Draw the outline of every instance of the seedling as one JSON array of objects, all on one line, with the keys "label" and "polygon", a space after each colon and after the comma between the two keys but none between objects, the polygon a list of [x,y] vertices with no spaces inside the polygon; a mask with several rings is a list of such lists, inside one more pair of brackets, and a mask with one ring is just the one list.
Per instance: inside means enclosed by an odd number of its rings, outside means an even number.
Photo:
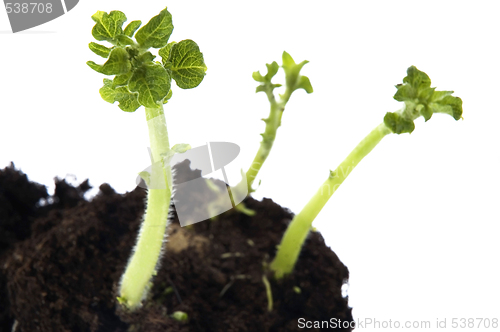
[{"label": "seedling", "polygon": [[[151,156],[153,163],[151,173],[141,173],[148,185],[146,209],[135,248],[122,277],[119,290],[119,302],[131,309],[137,308],[147,293],[152,276],[155,275],[166,232],[172,188],[172,176],[169,161],[174,154],[184,152],[191,147],[187,144],[177,144],[170,148],[163,106],[172,96],[171,83],[173,78],[179,88],[186,89],[194,88],[202,82],[207,68],[202,55],[197,44],[191,40],[184,40],[178,43],[168,42],[173,30],[172,17],[166,8],[140,29],[141,21],[132,21],[122,30],[122,26],[127,19],[124,13],[117,11],[105,12],[99,11],[91,17],[96,23],[92,30],[92,35],[96,40],[111,43],[110,47],[93,42],[88,45],[93,52],[107,60],[102,66],[90,61],[86,63],[94,70],[105,75],[114,75],[114,79],[104,79],[104,85],[99,91],[103,99],[110,103],[118,102],[119,108],[126,112],[135,112],[139,107],[144,106],[148,126],[151,149]],[[162,62],[154,61],[156,57],[148,50],[152,48],[159,49],[158,53]]]},{"label": "seedling", "polygon": [[252,185],[257,175],[268,156],[273,146],[277,131],[281,124],[282,115],[291,96],[296,90],[303,89],[309,94],[313,92],[312,86],[308,77],[300,75],[301,68],[309,62],[305,60],[298,64],[292,58],[287,52],[283,52],[282,59],[286,84],[284,93],[277,99],[274,93],[274,89],[283,86],[280,84],[274,84],[270,81],[277,73],[280,67],[275,61],[270,64],[266,64],[267,70],[267,74],[263,76],[260,72],[254,72],[252,76],[257,82],[262,83],[256,88],[256,92],[264,92],[269,100],[270,106],[270,113],[268,118],[262,119],[266,124],[265,131],[261,134],[262,138],[259,149],[251,165],[245,174],[249,193],[253,192]]},{"label": "seedling", "polygon": [[[112,103],[117,102],[122,111],[135,112],[140,106],[144,106],[149,132],[153,165],[150,173],[140,174],[148,185],[147,203],[144,218],[133,254],[121,279],[118,302],[131,309],[137,308],[146,295],[151,283],[151,277],[155,275],[165,236],[172,190],[172,175],[169,162],[175,153],[183,153],[191,147],[187,144],[178,144],[170,148],[163,106],[172,96],[171,84],[172,78],[182,90],[197,87],[204,78],[206,68],[202,54],[194,41],[168,42],[173,29],[172,16],[166,8],[140,29],[141,21],[133,21],[122,29],[126,16],[117,10],[107,13],[99,11],[91,17],[96,23],[92,31],[95,40],[110,42],[111,48],[94,42],[89,44],[91,51],[108,60],[101,66],[91,61],[86,63],[94,70],[105,75],[114,75],[114,79],[105,79],[100,94],[105,101]],[[275,278],[280,279],[292,272],[303,244],[314,220],[329,199],[357,164],[388,134],[410,133],[415,129],[414,120],[422,115],[427,122],[434,113],[445,113],[457,120],[462,117],[462,102],[460,98],[452,96],[453,91],[435,91],[428,76],[412,66],[408,70],[402,84],[397,85],[396,100],[404,102],[404,107],[396,112],[386,114],[383,122],[367,135],[329,177],[300,213],[296,215],[285,232],[276,256],[269,266],[274,273]],[[309,79],[299,74],[306,61],[297,64],[288,53],[284,52],[282,57],[286,80],[285,93],[276,98],[273,90],[281,85],[270,82],[280,68],[276,62],[267,65],[267,74],[254,73],[253,78],[260,83],[257,92],[264,91],[271,105],[269,118],[264,119],[266,126],[261,144],[252,164],[244,176],[245,180],[231,190],[240,190],[243,183],[250,193],[255,179],[272,148],[285,107],[294,91],[302,88],[308,93],[314,92]],[[264,274],[263,279],[268,294],[268,309],[272,310],[272,299],[269,282]],[[157,49],[162,62],[153,61],[157,57],[150,52],[150,48]],[[175,319],[185,320],[185,315],[179,315]],[[293,289],[300,294],[300,289]]]},{"label": "seedling", "polygon": [[175,311],[171,316],[173,319],[183,323],[188,321],[189,319],[188,314],[184,312],[180,311]]},{"label": "seedling", "polygon": [[[242,181],[235,186],[229,188],[235,197],[245,197],[247,193],[250,194],[255,191],[252,186],[259,172],[270,153],[276,137],[278,128],[281,126],[281,120],[286,106],[294,92],[300,89],[304,90],[309,94],[313,92],[312,86],[308,77],[300,75],[301,68],[309,61],[305,60],[297,64],[287,52],[283,52],[282,57],[282,67],[285,73],[285,91],[276,98],[274,89],[283,86],[280,84],[271,83],[273,78],[278,72],[280,67],[275,61],[270,64],[266,64],[267,72],[264,76],[258,71],[254,72],[252,76],[254,80],[260,83],[255,92],[264,92],[270,104],[270,112],[267,118],[262,119],[266,125],[259,148],[252,163],[248,169],[243,175]],[[245,207],[243,203],[239,203],[235,208],[239,212],[252,216],[256,213]],[[210,203],[208,208],[213,211],[218,211],[221,203],[216,200]]]},{"label": "seedling", "polygon": [[293,219],[286,230],[276,255],[269,268],[274,272],[275,278],[280,279],[292,272],[303,244],[310,230],[313,221],[330,198],[358,163],[387,135],[393,133],[397,134],[410,133],[415,129],[414,120],[422,116],[427,121],[436,113],[450,114],[456,121],[462,118],[462,99],[450,95],[454,91],[437,91],[431,87],[431,81],[427,74],[413,66],[407,69],[407,75],[403,80],[403,84],[396,85],[397,91],[394,96],[397,101],[404,102],[404,107],[396,112],[388,112],[385,116],[383,122],[379,125],[364,138],[338,167],[335,171],[331,171],[327,179],[316,193],[299,213]]}]

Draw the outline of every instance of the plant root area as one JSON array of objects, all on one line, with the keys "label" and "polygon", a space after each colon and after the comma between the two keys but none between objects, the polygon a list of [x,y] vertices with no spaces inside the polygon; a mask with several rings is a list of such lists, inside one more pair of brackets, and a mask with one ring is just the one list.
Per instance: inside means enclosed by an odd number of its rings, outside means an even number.
[{"label": "plant root area", "polygon": [[[180,227],[176,212],[172,213],[166,246],[150,291],[141,308],[133,312],[122,309],[117,303],[119,281],[135,243],[144,210],[146,190],[139,187],[125,194],[118,194],[107,184],[101,184],[99,193],[89,201],[84,199],[84,193],[91,188],[88,180],[75,187],[57,178],[54,196],[49,196],[44,186],[32,182],[12,164],[0,171],[0,330],[21,332],[106,331],[182,332],[187,331],[304,331],[298,321],[329,321],[333,318],[347,323],[353,320],[347,297],[343,297],[341,289],[348,280],[349,270],[326,245],[320,232],[311,232],[303,248],[294,272],[280,282],[274,280],[266,267],[275,255],[277,246],[294,214],[269,199],[257,201],[249,196],[244,202],[246,207],[256,212],[254,216],[245,215],[233,209],[212,220],[207,220],[185,227]],[[189,161],[176,165],[175,178],[184,180],[198,178],[201,172],[190,170]],[[215,191],[207,186],[192,198],[192,208],[199,208],[206,195],[214,195]],[[272,311],[266,286],[262,279],[265,275],[269,281],[272,300]],[[187,314],[187,320],[181,321],[174,318],[179,311]],[[312,328],[307,331],[333,330],[329,328]],[[215,185],[225,189],[225,184],[216,180]],[[338,327],[335,331],[352,331]]]}]

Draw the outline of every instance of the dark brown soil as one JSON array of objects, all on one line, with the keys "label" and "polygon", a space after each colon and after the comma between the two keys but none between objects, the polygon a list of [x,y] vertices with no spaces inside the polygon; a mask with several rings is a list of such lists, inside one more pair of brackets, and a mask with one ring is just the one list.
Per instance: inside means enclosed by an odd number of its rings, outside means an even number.
[{"label": "dark brown soil", "polygon": [[[99,194],[88,203],[82,196],[90,187],[86,181],[76,188],[61,180],[56,181],[55,196],[48,197],[45,187],[29,182],[24,175],[12,166],[0,171],[0,331],[10,331],[16,321],[16,332],[47,331],[177,331],[299,331],[298,320],[323,321],[335,318],[345,321],[353,321],[347,298],[342,297],[341,286],[348,281],[348,270],[325,244],[319,232],[311,233],[303,249],[294,273],[278,284],[269,276],[274,304],[272,312],[268,312],[268,299],[262,278],[265,273],[265,263],[271,261],[286,226],[294,215],[267,198],[260,202],[249,197],[245,202],[246,206],[256,212],[256,216],[250,217],[231,210],[217,218],[181,228],[174,211],[166,251],[149,297],[142,308],[133,313],[125,312],[116,305],[116,289],[133,247],[144,209],[145,189],[138,188],[124,195],[118,194],[107,184],[101,185]],[[177,178],[193,178],[199,176],[199,172],[191,171],[185,162],[177,172]],[[176,311],[186,312],[189,318],[187,322],[180,322],[170,317]],[[194,207],[202,195],[211,195],[207,186],[206,192],[199,192],[200,197],[192,197]],[[47,204],[40,206],[39,199],[44,199]]]}]

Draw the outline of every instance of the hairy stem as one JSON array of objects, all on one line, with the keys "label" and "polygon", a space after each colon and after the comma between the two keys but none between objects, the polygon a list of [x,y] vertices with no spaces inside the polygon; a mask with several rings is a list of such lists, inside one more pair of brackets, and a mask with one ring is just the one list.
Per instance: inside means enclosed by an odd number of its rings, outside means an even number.
[{"label": "hairy stem", "polygon": [[335,171],[330,171],[330,175],[320,188],[301,211],[294,218],[288,227],[283,237],[275,258],[270,265],[271,270],[275,272],[275,278],[280,279],[292,272],[303,244],[310,230],[313,221],[333,194],[362,159],[371,152],[374,147],[391,131],[382,123],[373,130],[363,139],[337,168]]},{"label": "hairy stem", "polygon": [[147,205],[144,218],[133,254],[121,279],[120,294],[119,301],[132,309],[140,305],[141,301],[145,296],[149,288],[151,277],[156,274],[156,269],[163,245],[166,227],[168,226],[168,217],[171,194],[171,170],[169,165],[164,165],[162,156],[170,150],[166,123],[163,108],[146,108],[146,116],[148,124],[151,148],[152,168],[147,198]]},{"label": "hairy stem", "polygon": [[267,158],[272,148],[276,136],[277,130],[281,125],[281,120],[286,104],[291,96],[292,90],[287,88],[284,95],[282,95],[279,102],[277,102],[271,88],[266,93],[271,106],[269,117],[263,120],[266,124],[265,130],[263,134],[261,134],[262,140],[258,151],[251,165],[246,173],[247,184],[249,193],[252,192],[252,185],[260,170],[263,164]]}]

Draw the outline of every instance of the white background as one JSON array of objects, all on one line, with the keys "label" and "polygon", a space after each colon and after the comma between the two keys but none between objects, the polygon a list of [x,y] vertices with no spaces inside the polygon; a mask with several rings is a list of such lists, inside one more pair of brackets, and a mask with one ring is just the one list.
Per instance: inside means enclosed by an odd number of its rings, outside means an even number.
[{"label": "white background", "polygon": [[448,328],[452,318],[500,318],[499,213],[500,164],[498,128],[500,123],[499,10],[496,1],[460,2],[454,1],[385,1],[317,2],[261,1],[244,2],[171,1],[160,4],[156,1],[113,1],[82,1],[65,16],[25,32],[11,34],[6,12],[0,9],[0,168],[13,162],[33,179],[52,188],[52,177],[73,174],[81,181],[88,178],[95,187],[107,181],[121,193],[134,189],[136,174],[148,166],[148,136],[143,108],[130,115],[101,99],[98,92],[104,77],[87,67],[86,60],[103,61],[88,49],[93,23],[90,16],[98,10],[122,10],[130,20],[140,19],[145,23],[167,5],[173,16],[175,28],[171,40],[193,39],[199,44],[208,67],[206,79],[195,90],[174,89],[173,99],[165,106],[171,142],[199,146],[208,141],[231,141],[241,146],[240,164],[247,168],[258,147],[268,109],[265,94],[254,94],[257,83],[251,79],[252,72],[275,60],[280,63],[282,50],[288,51],[297,61],[309,60],[302,73],[310,78],[315,91],[309,96],[303,91],[294,94],[285,112],[272,153],[261,171],[262,184],[255,197],[268,197],[297,213],[329,174],[371,129],[380,123],[386,111],[395,111],[402,106],[391,97],[411,64],[428,73],[438,90],[452,90],[463,99],[464,120],[456,122],[449,116],[436,114],[428,123],[417,119],[414,134],[388,136],[353,172],[313,223],[351,271],[349,294],[355,318],[406,321],[448,319]]}]

